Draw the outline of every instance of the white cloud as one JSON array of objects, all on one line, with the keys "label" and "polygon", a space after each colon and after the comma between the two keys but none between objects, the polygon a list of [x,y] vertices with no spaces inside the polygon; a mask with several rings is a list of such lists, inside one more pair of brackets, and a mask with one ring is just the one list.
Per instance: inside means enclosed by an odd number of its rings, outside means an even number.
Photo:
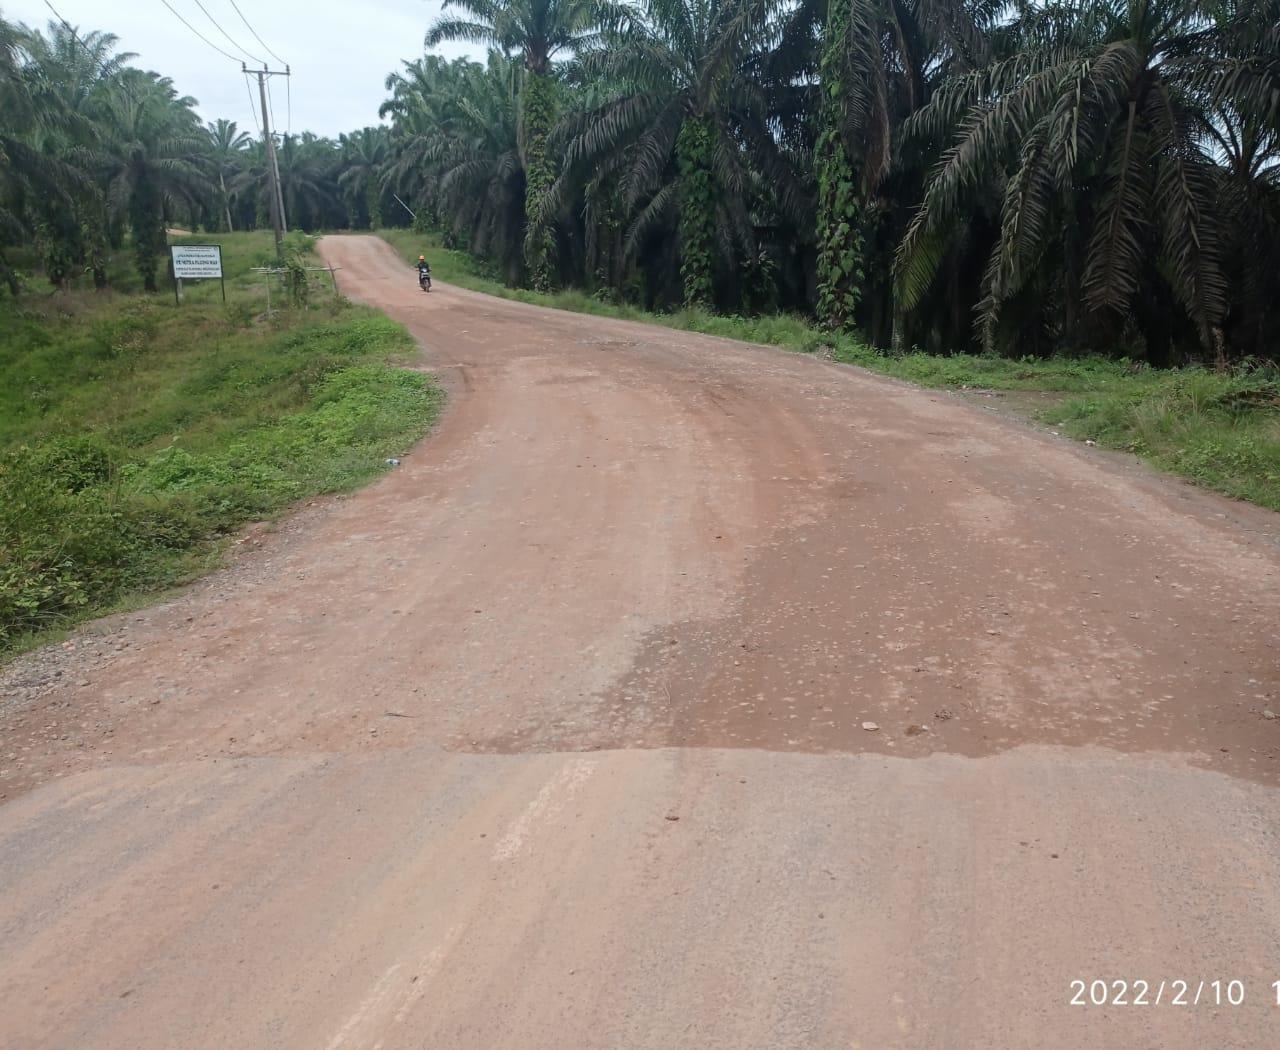
[{"label": "white cloud", "polygon": [[[422,55],[425,30],[441,11],[440,0],[309,0],[278,0],[273,4],[236,0],[240,9],[269,48],[289,63],[292,73],[288,92],[282,78],[272,78],[273,108],[277,126],[331,135],[376,123],[378,106],[385,97],[384,79],[404,61]],[[121,48],[138,54],[135,64],[172,78],[179,92],[199,99],[199,111],[207,120],[225,116],[251,132],[255,126],[245,79],[238,65],[195,37],[159,0],[128,0],[111,6],[89,0],[51,0],[63,18],[81,31],[100,30],[117,34]],[[199,0],[224,31],[251,56],[267,59],[274,69],[278,64],[259,46],[229,0]],[[3,18],[41,28],[55,16],[41,0],[0,0]],[[218,32],[194,0],[168,0],[172,7],[213,43],[234,55],[236,48]],[[437,50],[444,55],[479,54],[475,48],[447,45]]]}]

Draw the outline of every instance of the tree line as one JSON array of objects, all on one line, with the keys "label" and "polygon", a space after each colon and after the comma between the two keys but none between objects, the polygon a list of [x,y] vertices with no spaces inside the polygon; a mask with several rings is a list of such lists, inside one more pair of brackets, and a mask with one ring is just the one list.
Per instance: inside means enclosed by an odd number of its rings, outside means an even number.
[{"label": "tree line", "polygon": [[[736,313],[799,311],[834,329],[857,329],[875,347],[1029,355],[1097,352],[1149,361],[1280,359],[1280,0],[610,0],[453,0],[426,35],[427,52],[388,77],[382,124],[334,140],[284,135],[279,159],[290,224],[309,229],[415,221],[488,262],[505,281],[541,289],[570,285],[663,311],[685,305]],[[142,267],[165,217],[181,216],[212,229],[265,225],[264,151],[225,121],[204,128],[167,80],[129,68],[110,37],[50,27],[44,35],[6,27],[0,49],[1,150],[0,223],[43,248],[51,280],[76,265],[93,270],[101,247],[130,237]],[[429,50],[448,40],[486,46],[487,61],[445,60]]]},{"label": "tree line", "polygon": [[[134,55],[120,51],[115,35],[52,22],[42,32],[0,20],[0,278],[13,295],[20,291],[20,274],[5,246],[35,249],[47,280],[60,289],[82,274],[98,287],[107,286],[109,254],[128,248],[146,289],[153,292],[165,262],[168,227],[224,231],[270,228],[266,151],[264,141],[225,118],[202,124],[193,98],[180,96],[169,78],[131,66]],[[306,133],[276,136],[281,188],[290,224],[304,231],[378,225],[382,193],[380,178],[391,138],[386,127],[371,127],[333,139]]]}]

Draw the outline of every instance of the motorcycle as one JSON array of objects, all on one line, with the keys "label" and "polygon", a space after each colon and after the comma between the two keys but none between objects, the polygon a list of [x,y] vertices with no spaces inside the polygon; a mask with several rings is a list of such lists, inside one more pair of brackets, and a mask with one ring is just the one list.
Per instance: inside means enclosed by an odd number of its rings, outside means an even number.
[{"label": "motorcycle", "polygon": [[420,287],[424,292],[429,292],[431,289],[431,280],[430,273],[425,270],[419,270],[418,274]]}]

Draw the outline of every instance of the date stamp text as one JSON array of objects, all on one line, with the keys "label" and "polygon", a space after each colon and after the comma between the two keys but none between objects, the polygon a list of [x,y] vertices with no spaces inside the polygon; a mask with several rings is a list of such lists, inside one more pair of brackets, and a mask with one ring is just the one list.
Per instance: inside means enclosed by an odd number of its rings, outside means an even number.
[{"label": "date stamp text", "polygon": [[[1240,1007],[1250,998],[1244,981],[1239,979],[1188,978],[1148,979],[1071,979],[1069,987],[1069,1005],[1085,1007],[1169,1006],[1178,1007],[1208,1006],[1213,1007]],[[1254,1002],[1263,1001],[1269,1005],[1280,1006],[1280,979],[1268,985],[1265,996],[1255,996]]]}]

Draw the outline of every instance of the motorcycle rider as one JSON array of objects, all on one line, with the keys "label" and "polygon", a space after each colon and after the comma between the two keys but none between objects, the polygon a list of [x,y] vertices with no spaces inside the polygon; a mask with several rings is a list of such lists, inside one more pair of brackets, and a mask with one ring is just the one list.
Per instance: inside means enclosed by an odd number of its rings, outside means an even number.
[{"label": "motorcycle rider", "polygon": [[416,266],[418,272],[420,284],[423,283],[424,279],[429,280],[431,275],[430,267],[424,256],[420,254]]}]

